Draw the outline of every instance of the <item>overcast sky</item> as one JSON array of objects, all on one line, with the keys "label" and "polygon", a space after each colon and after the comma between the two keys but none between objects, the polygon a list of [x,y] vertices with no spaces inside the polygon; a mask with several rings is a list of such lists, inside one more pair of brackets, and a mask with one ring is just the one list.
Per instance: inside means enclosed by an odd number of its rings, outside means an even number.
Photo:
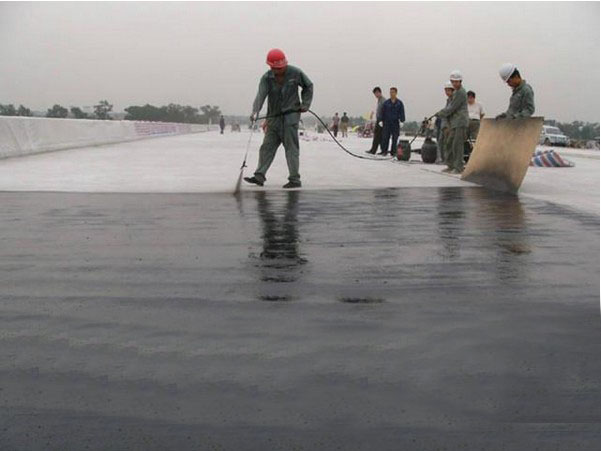
[{"label": "overcast sky", "polygon": [[264,56],[272,46],[285,50],[290,63],[303,69],[315,84],[314,110],[323,116],[343,111],[360,116],[373,109],[372,87],[380,84],[385,90],[396,85],[410,119],[417,119],[437,111],[444,103],[442,86],[453,68],[463,71],[465,88],[474,90],[489,115],[505,110],[511,90],[498,79],[498,67],[504,62],[514,62],[535,91],[537,115],[563,120],[599,121],[600,82],[599,77],[599,3],[338,3],[0,3],[0,103],[23,104],[39,111],[55,104],[86,106],[107,98],[118,112],[131,104],[217,104],[227,114],[249,114],[259,78],[267,69]]}]

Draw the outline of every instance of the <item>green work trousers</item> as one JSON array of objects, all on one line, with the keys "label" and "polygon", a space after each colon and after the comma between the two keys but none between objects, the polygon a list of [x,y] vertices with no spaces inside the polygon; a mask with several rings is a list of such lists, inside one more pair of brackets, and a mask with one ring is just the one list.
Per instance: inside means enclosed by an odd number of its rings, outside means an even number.
[{"label": "green work trousers", "polygon": [[289,181],[294,182],[300,182],[299,165],[299,149],[298,124],[286,124],[281,120],[277,120],[268,125],[259,153],[259,160],[257,169],[254,174],[257,179],[264,182],[266,179],[266,174],[274,159],[278,148],[280,144],[284,145],[286,159],[289,172]]},{"label": "green work trousers", "polygon": [[463,171],[464,167],[464,145],[467,138],[467,127],[458,127],[449,129],[449,134],[445,141],[446,161],[448,168],[457,170],[458,171]]},{"label": "green work trousers", "polygon": [[439,131],[438,152],[440,157],[440,161],[446,163],[448,151],[447,149],[449,141],[448,137],[450,129],[446,127]]}]

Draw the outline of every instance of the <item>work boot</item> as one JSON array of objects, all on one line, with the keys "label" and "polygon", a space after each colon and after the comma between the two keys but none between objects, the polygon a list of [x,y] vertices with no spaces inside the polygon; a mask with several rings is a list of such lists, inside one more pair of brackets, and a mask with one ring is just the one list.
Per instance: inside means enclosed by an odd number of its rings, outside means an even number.
[{"label": "work boot", "polygon": [[444,169],[440,172],[445,173],[451,173],[455,170],[452,168],[448,167]]},{"label": "work boot", "polygon": [[296,182],[289,181],[288,183],[283,186],[284,189],[288,189],[299,188],[302,186],[300,181]]},{"label": "work boot", "polygon": [[252,177],[244,177],[244,180],[249,183],[252,184],[258,185],[259,186],[263,186],[264,184],[264,182],[258,179],[254,176]]},{"label": "work boot", "polygon": [[388,154],[388,152],[382,152],[384,151],[380,152],[376,155],[387,156]]},{"label": "work boot", "polygon": [[456,169],[452,169],[454,170],[450,173],[457,174],[462,174],[463,170]]},{"label": "work boot", "polygon": [[372,154],[372,155],[376,153],[377,152],[370,150],[366,150],[368,151],[364,151],[368,154]]}]

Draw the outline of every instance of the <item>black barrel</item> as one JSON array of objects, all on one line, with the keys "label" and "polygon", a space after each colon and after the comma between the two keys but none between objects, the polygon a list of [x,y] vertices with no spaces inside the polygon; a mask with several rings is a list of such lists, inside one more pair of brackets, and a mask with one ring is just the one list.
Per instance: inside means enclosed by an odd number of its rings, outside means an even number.
[{"label": "black barrel", "polygon": [[435,163],[437,158],[437,144],[429,137],[427,137],[424,142],[421,148],[421,157],[423,162],[430,164]]}]

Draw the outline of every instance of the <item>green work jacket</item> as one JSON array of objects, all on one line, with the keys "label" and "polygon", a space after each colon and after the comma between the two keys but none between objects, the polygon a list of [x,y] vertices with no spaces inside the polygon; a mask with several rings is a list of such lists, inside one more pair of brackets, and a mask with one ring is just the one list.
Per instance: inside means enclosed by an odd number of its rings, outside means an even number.
[{"label": "green work jacket", "polygon": [[[283,116],[283,120],[279,117],[268,119],[268,122],[283,122],[289,125],[297,125],[300,119],[300,113],[296,113],[301,109],[309,109],[313,98],[313,83],[301,69],[289,65],[286,70],[282,84],[277,83],[274,73],[270,70],[265,73],[261,78],[257,94],[253,104],[253,113],[259,113],[267,97],[268,105],[267,116],[271,116],[276,115],[290,111],[295,111],[295,113],[287,114]],[[302,103],[298,93],[299,87],[302,89],[301,95]]]},{"label": "green work jacket", "polygon": [[436,115],[447,120],[448,122],[448,126],[452,129],[459,127],[467,127],[469,123],[469,117],[467,105],[467,94],[462,85],[460,88],[456,90],[451,97],[451,100],[446,107],[439,111]]}]

